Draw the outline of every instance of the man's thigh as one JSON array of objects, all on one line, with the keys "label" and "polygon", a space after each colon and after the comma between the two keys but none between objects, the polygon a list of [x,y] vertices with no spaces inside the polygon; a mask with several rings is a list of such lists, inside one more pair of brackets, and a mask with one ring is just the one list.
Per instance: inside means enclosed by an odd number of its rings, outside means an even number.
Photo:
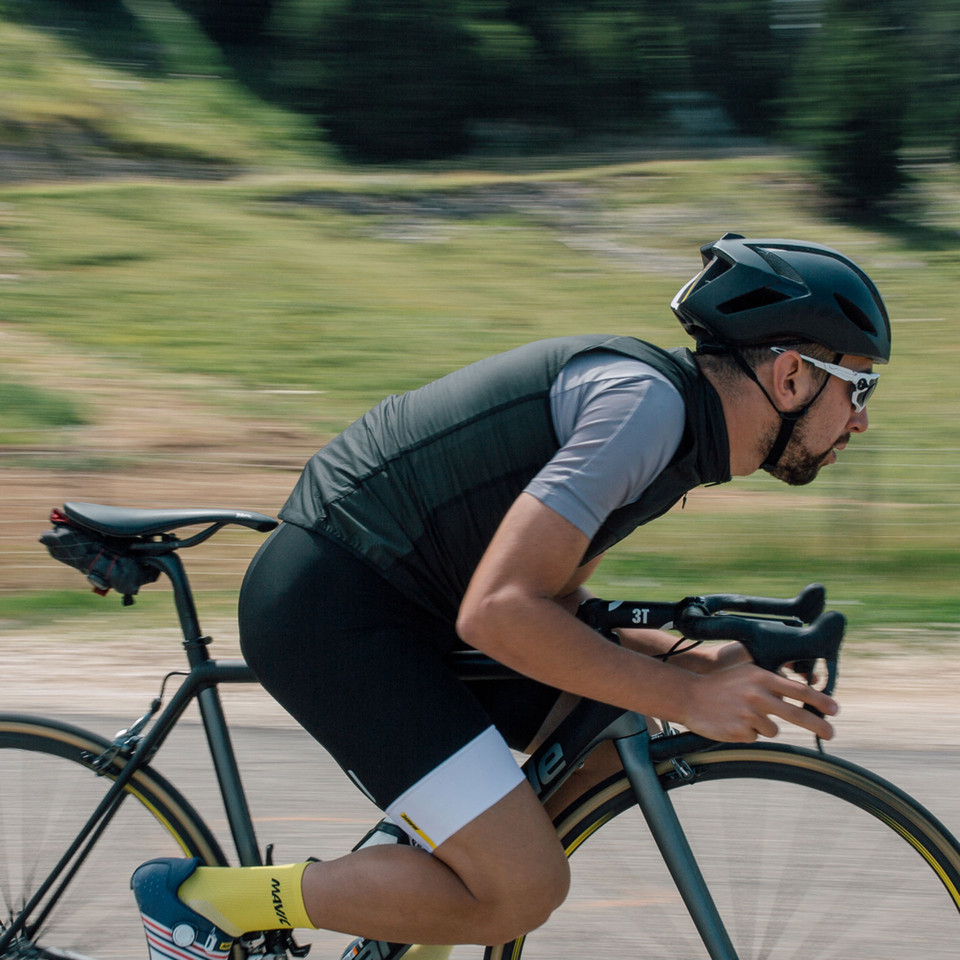
[{"label": "man's thigh", "polygon": [[[460,643],[452,626],[429,615],[339,545],[298,528],[284,526],[272,537],[249,570],[241,597],[241,635],[244,653],[266,689],[321,743],[359,788],[430,850],[501,799],[523,779],[515,760],[482,704],[450,668],[447,654]],[[519,707],[523,704],[523,680],[515,691]]]}]

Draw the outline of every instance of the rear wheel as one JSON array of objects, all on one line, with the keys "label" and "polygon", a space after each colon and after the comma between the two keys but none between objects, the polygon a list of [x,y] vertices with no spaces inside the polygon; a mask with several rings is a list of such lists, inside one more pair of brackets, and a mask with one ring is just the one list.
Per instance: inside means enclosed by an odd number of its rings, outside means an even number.
[{"label": "rear wheel", "polygon": [[[191,806],[160,776],[147,768],[138,771],[127,786],[122,803],[59,899],[44,916],[49,897],[31,915],[26,932],[9,943],[3,957],[57,957],[124,958],[146,956],[146,942],[128,879],[142,861],[159,856],[196,856],[209,865],[225,863],[218,844]],[[123,767],[123,759],[115,760],[103,777],[96,774],[91,762],[107,748],[107,742],[94,734],[52,720],[0,714],[0,931],[6,930],[71,843]]]},{"label": "rear wheel", "polygon": [[[896,787],[857,766],[803,749],[768,744],[726,747],[686,757],[692,779],[686,782],[669,761],[658,769],[662,785],[667,788],[740,959],[784,960],[799,957],[898,960],[955,958],[960,940],[960,850],[955,839],[932,815]],[[487,950],[487,960],[579,960],[585,955],[648,957],[669,960],[705,958],[706,953],[638,811],[625,776],[621,772],[578,799],[557,819],[557,828],[569,856],[575,852],[571,896],[544,927],[519,940]]]}]

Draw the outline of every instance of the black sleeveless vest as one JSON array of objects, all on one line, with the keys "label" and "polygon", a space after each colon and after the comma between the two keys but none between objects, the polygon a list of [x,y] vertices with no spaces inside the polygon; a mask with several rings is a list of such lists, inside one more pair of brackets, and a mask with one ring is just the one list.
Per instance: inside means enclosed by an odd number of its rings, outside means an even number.
[{"label": "black sleeveless vest", "polygon": [[389,396],[311,457],[280,515],[284,521],[330,536],[366,561],[402,592],[451,623],[473,572],[508,507],[559,448],[550,411],[549,389],[563,366],[580,353],[602,350],[642,360],[666,376],[682,395],[686,408],[686,428],[675,457],[638,500],[613,512],[598,531],[582,561],[590,560],[646,522],[660,516],[696,485],[729,480],[728,437],[719,397],[686,350],[667,351],[633,338],[585,335],[540,341],[479,361],[408,393]]}]

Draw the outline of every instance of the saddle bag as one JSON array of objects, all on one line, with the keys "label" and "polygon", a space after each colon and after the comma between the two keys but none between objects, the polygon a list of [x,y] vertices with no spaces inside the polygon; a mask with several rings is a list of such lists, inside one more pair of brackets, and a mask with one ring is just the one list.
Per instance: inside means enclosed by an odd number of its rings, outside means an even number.
[{"label": "saddle bag", "polygon": [[146,565],[138,558],[128,552],[129,543],[121,539],[106,537],[74,524],[59,510],[54,509],[50,518],[55,527],[41,534],[39,541],[46,547],[53,558],[81,571],[97,594],[106,595],[111,588],[123,595],[125,604],[133,603],[132,598],[143,585],[156,581],[160,572],[157,568]]}]

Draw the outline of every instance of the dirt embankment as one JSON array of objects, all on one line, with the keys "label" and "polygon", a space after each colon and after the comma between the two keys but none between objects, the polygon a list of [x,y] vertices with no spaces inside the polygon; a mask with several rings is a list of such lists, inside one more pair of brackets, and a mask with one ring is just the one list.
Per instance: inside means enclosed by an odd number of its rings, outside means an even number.
[{"label": "dirt embankment", "polygon": [[[324,439],[281,423],[228,414],[204,401],[219,388],[199,377],[162,375],[124,367],[115,360],[72,351],[16,325],[0,323],[0,357],[15,367],[20,381],[68,392],[87,413],[90,425],[51,435],[43,446],[0,447],[0,590],[5,593],[48,588],[83,588],[76,573],[50,560],[38,542],[51,508],[69,500],[149,507],[225,507],[253,510],[276,516],[306,459]],[[190,572],[196,586],[229,589],[239,585],[239,577],[262,538],[258,534],[239,529],[225,531],[190,556]]]}]

